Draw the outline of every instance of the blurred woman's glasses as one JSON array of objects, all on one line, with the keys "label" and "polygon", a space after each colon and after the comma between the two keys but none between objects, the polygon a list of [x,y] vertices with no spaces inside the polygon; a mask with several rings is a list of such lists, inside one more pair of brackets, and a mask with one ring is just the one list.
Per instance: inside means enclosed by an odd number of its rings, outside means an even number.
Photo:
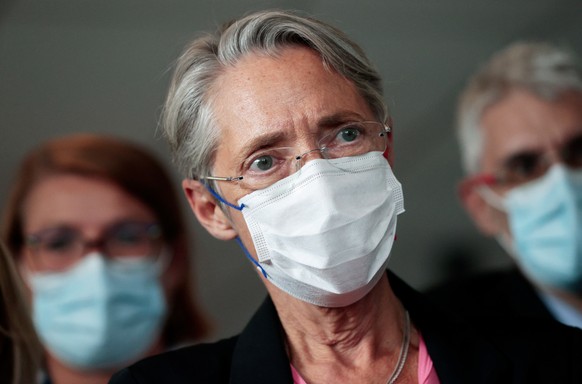
[{"label": "blurred woman's glasses", "polygon": [[112,262],[122,265],[133,259],[140,258],[146,258],[154,262],[159,258],[163,245],[161,229],[157,223],[148,223],[132,221],[123,221],[115,224],[106,229],[100,238],[94,241],[87,241],[79,230],[65,226],[45,229],[26,237],[26,244],[33,257],[32,261],[36,270],[41,271],[65,271],[72,267],[92,249],[97,249],[105,255]]}]

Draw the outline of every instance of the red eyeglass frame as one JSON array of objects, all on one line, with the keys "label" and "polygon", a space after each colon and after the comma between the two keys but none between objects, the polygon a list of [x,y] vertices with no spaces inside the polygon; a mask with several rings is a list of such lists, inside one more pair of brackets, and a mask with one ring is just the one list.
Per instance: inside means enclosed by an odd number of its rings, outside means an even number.
[{"label": "red eyeglass frame", "polygon": [[488,186],[492,186],[497,184],[500,182],[499,178],[492,174],[478,174],[464,180],[460,183],[458,187],[459,193],[463,196],[467,194],[471,190],[478,186],[484,185]]}]

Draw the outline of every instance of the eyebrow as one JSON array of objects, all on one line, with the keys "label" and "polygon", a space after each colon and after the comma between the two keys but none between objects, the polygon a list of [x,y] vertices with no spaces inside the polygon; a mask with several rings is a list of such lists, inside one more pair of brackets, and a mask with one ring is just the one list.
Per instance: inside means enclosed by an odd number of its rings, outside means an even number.
[{"label": "eyebrow", "polygon": [[238,166],[244,163],[243,162],[247,159],[249,155],[261,149],[273,146],[277,143],[279,143],[289,138],[289,130],[280,130],[280,131],[265,133],[260,135],[253,138],[247,142],[239,149],[237,154],[234,158],[234,161]]},{"label": "eyebrow", "polygon": [[320,118],[318,122],[318,127],[333,127],[343,123],[349,122],[360,121],[369,121],[365,117],[358,113],[351,111],[340,111],[331,115]]},{"label": "eyebrow", "polygon": [[544,156],[544,152],[543,148],[537,148],[533,147],[531,148],[524,148],[517,152],[513,153],[508,156],[501,158],[498,163],[502,169],[506,169],[510,167],[517,161],[525,158],[540,157]]},{"label": "eyebrow", "polygon": [[[247,159],[249,155],[261,149],[271,147],[289,139],[290,134],[289,130],[284,129],[279,131],[262,134],[250,140],[246,143],[238,150],[238,154],[233,159],[238,168]],[[343,110],[328,116],[324,116],[317,121],[317,130],[335,127],[343,123],[354,121],[362,121],[366,120],[361,114],[346,110]]]}]

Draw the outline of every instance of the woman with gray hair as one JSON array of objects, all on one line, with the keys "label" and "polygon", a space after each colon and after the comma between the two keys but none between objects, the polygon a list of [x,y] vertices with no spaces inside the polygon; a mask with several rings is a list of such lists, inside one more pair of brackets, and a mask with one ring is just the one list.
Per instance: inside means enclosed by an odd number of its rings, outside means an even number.
[{"label": "woman with gray hair", "polygon": [[[386,269],[395,239],[397,218],[404,210],[402,189],[391,168],[392,142],[391,120],[382,100],[381,78],[360,48],[342,32],[322,22],[289,12],[261,11],[233,21],[214,34],[194,40],[179,59],[166,102],[162,128],[185,179],[182,185],[194,215],[213,237],[237,241],[270,294],[240,335],[213,343],[182,349],[141,361],[115,375],[110,383],[405,383],[532,382],[539,379],[557,382],[574,382],[582,377],[576,344],[580,342],[580,333],[556,325],[534,341],[527,340],[528,324],[498,336],[494,323],[465,325],[436,310],[415,291]],[[550,350],[557,353],[548,358],[543,352]]]}]

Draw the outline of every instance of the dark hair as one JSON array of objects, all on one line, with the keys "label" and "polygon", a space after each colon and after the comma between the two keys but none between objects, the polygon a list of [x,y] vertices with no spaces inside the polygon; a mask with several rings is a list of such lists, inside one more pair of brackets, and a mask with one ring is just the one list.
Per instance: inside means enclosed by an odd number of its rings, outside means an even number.
[{"label": "dark hair", "polygon": [[1,236],[13,254],[17,257],[21,254],[24,243],[22,216],[23,203],[30,192],[38,182],[46,177],[58,174],[70,174],[102,179],[113,183],[151,209],[159,221],[165,240],[173,247],[174,253],[171,264],[179,266],[180,276],[175,289],[168,301],[169,313],[162,335],[162,341],[166,346],[199,338],[207,332],[207,324],[196,304],[193,293],[193,279],[191,273],[185,224],[182,217],[177,194],[171,179],[159,161],[145,149],[135,144],[118,138],[92,134],[76,134],[45,142],[27,155],[18,170],[6,204],[2,221]]}]

